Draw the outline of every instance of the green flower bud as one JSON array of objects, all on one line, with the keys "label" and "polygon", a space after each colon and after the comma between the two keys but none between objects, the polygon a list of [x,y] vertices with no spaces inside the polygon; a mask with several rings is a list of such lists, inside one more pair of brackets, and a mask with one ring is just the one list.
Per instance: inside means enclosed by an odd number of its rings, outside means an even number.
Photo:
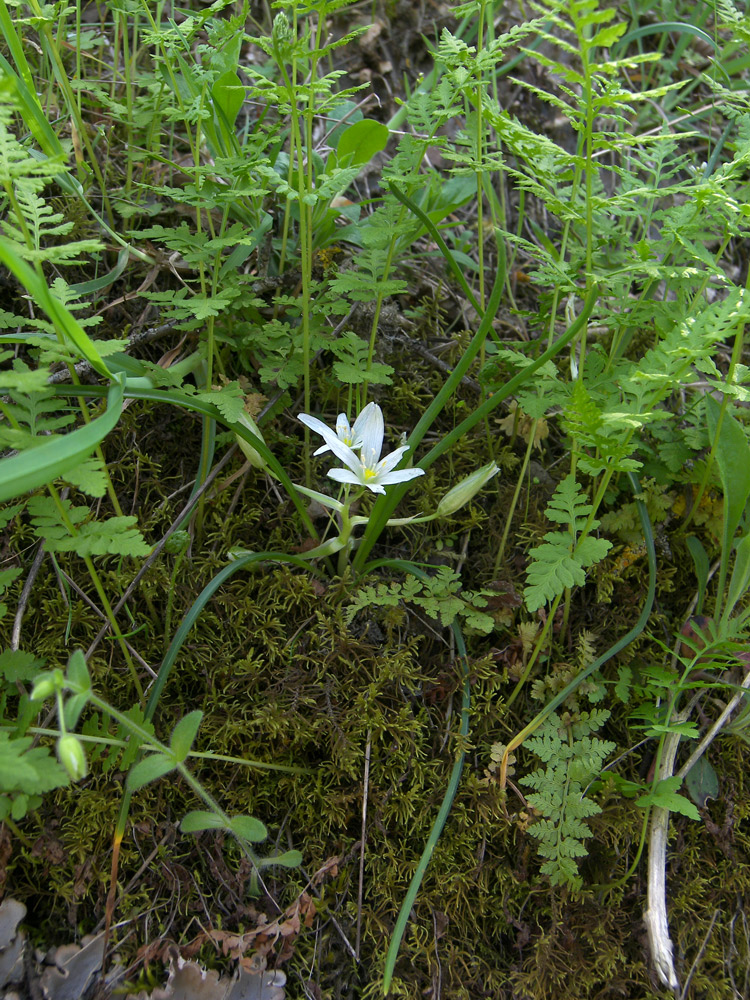
[{"label": "green flower bud", "polygon": [[500,469],[494,461],[479,469],[464,479],[454,487],[441,499],[436,512],[438,516],[448,516],[454,513],[472,499]]},{"label": "green flower bud", "polygon": [[87,762],[84,749],[78,737],[71,733],[65,733],[57,740],[57,755],[60,762],[65,768],[73,780],[78,781],[87,775]]},{"label": "green flower bud", "polygon": [[[248,461],[253,466],[257,468],[262,469],[266,467],[266,462],[251,444],[239,435],[235,435],[238,445]],[[265,443],[263,436],[253,419],[245,412],[240,417],[237,422],[248,429],[249,431]]]},{"label": "green flower bud", "polygon": [[31,693],[31,701],[42,701],[54,696],[58,690],[62,689],[64,682],[64,676],[62,671],[58,667],[55,671],[42,674],[37,678]]},{"label": "green flower bud", "polygon": [[165,549],[169,554],[178,555],[186,549],[190,542],[190,535],[188,531],[181,529],[177,529],[167,540],[165,544]]}]

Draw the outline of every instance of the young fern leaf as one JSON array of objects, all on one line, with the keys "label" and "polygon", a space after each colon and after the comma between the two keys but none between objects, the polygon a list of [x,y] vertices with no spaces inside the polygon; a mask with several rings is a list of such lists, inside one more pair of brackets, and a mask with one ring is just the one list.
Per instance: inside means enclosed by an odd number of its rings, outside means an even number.
[{"label": "young fern leaf", "polygon": [[446,567],[441,567],[435,576],[423,582],[415,577],[408,577],[403,581],[386,584],[367,585],[359,589],[345,613],[345,621],[349,625],[358,611],[375,606],[395,607],[402,601],[410,602],[422,608],[429,617],[440,622],[443,627],[451,625],[457,616],[461,616],[464,625],[471,627],[484,634],[491,632],[495,626],[494,618],[482,610],[487,604],[487,596],[494,592],[488,591],[458,593],[461,587],[460,576]]},{"label": "young fern leaf", "polygon": [[[528,611],[535,611],[564,592],[567,587],[584,585],[586,578],[585,570],[603,559],[611,547],[611,543],[606,539],[593,538],[589,535],[578,538],[592,510],[573,475],[569,475],[559,485],[546,510],[547,517],[559,523],[567,523],[567,531],[554,531],[545,534],[543,543],[530,552],[531,562],[527,571],[527,586],[523,592]],[[595,519],[589,524],[589,532],[598,527],[599,521]]]},{"label": "young fern leaf", "polygon": [[605,759],[617,745],[590,735],[601,727],[609,717],[609,711],[595,709],[588,713],[583,713],[575,723],[566,727],[555,712],[547,718],[537,736],[526,741],[526,746],[547,766],[519,779],[520,783],[535,790],[527,798],[529,805],[542,814],[542,818],[530,828],[529,833],[538,840],[538,854],[546,860],[540,870],[549,876],[553,885],[567,885],[576,889],[582,886],[576,859],[587,855],[584,841],[593,835],[585,820],[601,812],[601,808],[594,802],[585,798],[585,787],[600,773]]},{"label": "young fern leaf", "polygon": [[393,366],[380,362],[372,362],[368,368],[369,344],[352,331],[348,331],[330,345],[331,350],[339,360],[333,363],[334,373],[339,381],[345,384],[359,384],[364,383],[392,385],[391,375],[395,372]]},{"label": "young fern leaf", "polygon": [[73,507],[69,500],[62,501],[68,521],[74,530],[73,534],[62,520],[59,510],[50,497],[35,496],[29,500],[28,508],[36,535],[44,539],[47,552],[74,552],[81,557],[99,555],[124,555],[136,557],[149,555],[150,549],[137,527],[137,519],[132,516],[116,516],[103,521],[85,521],[90,514],[89,508],[83,506]]}]

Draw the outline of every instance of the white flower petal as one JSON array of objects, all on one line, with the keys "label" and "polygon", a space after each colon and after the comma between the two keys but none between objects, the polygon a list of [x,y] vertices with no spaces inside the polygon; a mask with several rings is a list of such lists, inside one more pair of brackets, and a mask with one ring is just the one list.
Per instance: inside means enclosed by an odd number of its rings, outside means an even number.
[{"label": "white flower petal", "polygon": [[[373,403],[368,405],[360,416],[363,418],[360,431],[362,462],[369,468],[374,468],[380,457],[383,443],[384,431],[384,424],[382,411],[378,405]],[[372,404],[372,410],[368,409]]]},{"label": "white flower petal", "polygon": [[412,469],[408,469],[389,472],[378,477],[376,481],[384,485],[389,485],[395,483],[408,481],[424,474],[424,470],[417,467]]},{"label": "white flower petal", "polygon": [[[326,443],[325,450],[330,450],[342,461],[351,468],[358,469],[361,464],[354,452],[340,440],[335,432],[321,421],[316,418],[306,414],[299,414],[298,418],[307,426],[323,437]],[[316,454],[320,453],[319,449]]]},{"label": "white flower petal", "polygon": [[352,431],[349,424],[349,421],[345,413],[339,413],[336,424],[336,433],[339,439],[348,445],[352,445]]},{"label": "white flower petal", "polygon": [[409,450],[409,446],[402,446],[391,453],[379,462],[377,468],[378,475],[388,473],[397,466],[405,452]]},{"label": "white flower petal", "polygon": [[348,469],[343,469],[335,468],[328,471],[328,476],[339,482],[358,485],[362,485],[361,478],[354,472]]},{"label": "white flower petal", "polygon": [[352,447],[361,447],[361,436],[364,427],[372,417],[377,405],[373,402],[367,404],[357,417],[351,431],[352,437]]},{"label": "white flower petal", "polygon": [[298,414],[298,419],[304,424],[317,433],[318,433],[326,439],[334,433],[327,425],[317,418],[304,413]]},{"label": "white flower petal", "polygon": [[327,442],[332,452],[346,465],[356,473],[360,473],[362,469],[362,464],[359,458],[351,448],[343,443],[334,434]]}]

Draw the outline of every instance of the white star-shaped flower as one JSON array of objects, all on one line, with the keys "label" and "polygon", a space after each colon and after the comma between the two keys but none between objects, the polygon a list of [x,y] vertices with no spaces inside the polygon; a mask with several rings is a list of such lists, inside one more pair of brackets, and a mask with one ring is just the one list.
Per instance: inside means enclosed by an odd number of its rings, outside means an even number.
[{"label": "white star-shaped flower", "polygon": [[[339,482],[363,486],[375,493],[385,494],[384,486],[407,481],[424,474],[424,470],[418,468],[394,470],[409,446],[399,447],[384,458],[380,458],[384,435],[384,422],[381,409],[376,403],[370,403],[363,409],[351,429],[343,413],[339,417],[335,432],[321,421],[307,414],[299,414],[300,421],[322,436],[326,443],[315,455],[330,449],[347,467],[330,469],[327,475]],[[352,439],[352,445],[345,442],[344,435]],[[359,456],[354,452],[356,447],[359,451]]]},{"label": "white star-shaped flower", "polygon": [[[362,443],[361,436],[362,428],[372,414],[372,409],[376,407],[376,403],[369,403],[361,412],[351,428],[346,414],[339,413],[336,424],[336,436],[340,442],[352,449],[360,449]],[[332,433],[331,429],[317,418],[304,414],[299,415],[300,420],[317,433],[321,434],[326,440]],[[316,456],[331,450],[330,445],[326,443],[314,452]]]}]

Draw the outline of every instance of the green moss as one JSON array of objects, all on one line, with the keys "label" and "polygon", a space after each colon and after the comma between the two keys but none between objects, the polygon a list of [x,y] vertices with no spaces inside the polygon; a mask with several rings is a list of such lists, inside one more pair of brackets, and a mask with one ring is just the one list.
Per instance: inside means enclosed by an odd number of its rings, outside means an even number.
[{"label": "green moss", "polygon": [[[227,811],[255,814],[269,826],[269,849],[295,847],[303,852],[304,871],[266,870],[263,882],[282,909],[308,886],[308,877],[336,856],[337,871],[315,887],[319,915],[314,931],[300,934],[290,961],[290,999],[304,994],[294,973],[315,979],[322,996],[377,997],[394,921],[441,803],[454,760],[462,671],[448,637],[408,605],[362,612],[346,627],[342,610],[351,582],[314,580],[303,572],[270,564],[234,576],[211,600],[181,649],[155,717],[156,732],[165,739],[181,716],[199,707],[204,713],[197,750],[308,769],[302,776],[203,759],[190,766]],[[508,627],[470,641],[471,721],[464,775],[445,830],[430,861],[397,964],[393,996],[551,1000],[576,990],[575,999],[661,996],[650,976],[642,931],[643,869],[624,886],[573,896],[543,881],[522,800],[484,781],[490,745],[518,732],[537,706],[521,697],[509,714],[502,701],[509,691],[506,651],[516,638],[513,616]],[[189,941],[207,917],[230,931],[253,927],[260,912],[273,919],[277,912],[269,897],[250,898],[247,864],[232,841],[213,834],[181,836],[175,824],[196,802],[182,781],[166,780],[135,793],[120,860],[117,920],[133,921],[120,943],[124,961],[133,959],[139,946],[160,936]],[[743,982],[749,950],[741,906],[750,888],[744,743],[726,738],[715,745],[723,798],[708,807],[719,834],[686,820],[675,821],[669,869],[670,919],[683,975],[699,959],[689,996],[730,997],[731,977]],[[103,916],[123,774],[103,771],[100,757],[83,784],[50,795],[20,826],[33,847],[16,846],[7,866],[9,890],[28,905],[35,934],[49,946],[95,926]],[[306,540],[288,503],[278,501],[262,474],[252,471],[241,488],[218,489],[206,507],[203,536],[195,539],[170,594],[171,557],[162,554],[141,583],[122,623],[139,630],[132,642],[153,670],[162,662],[167,601],[173,601],[173,630],[204,585],[225,565],[228,545],[292,550]],[[144,511],[146,536],[156,540],[180,511],[185,494],[166,500],[197,464],[198,424],[190,418],[134,405],[108,449],[125,456],[117,469],[123,483],[139,483],[127,502]],[[509,474],[448,522],[387,532],[380,550],[425,560],[454,560],[470,536],[462,573],[465,587],[486,586],[515,482]],[[88,646],[101,621],[76,595],[67,603],[46,563],[24,621],[24,645],[62,666],[71,645]],[[642,813],[605,788],[588,859],[582,863],[583,884],[608,883],[631,864],[641,833]],[[406,506],[411,510],[433,510],[447,488],[486,459],[484,433],[476,433],[459,453],[434,465]],[[630,628],[643,594],[643,572],[636,567],[613,578],[611,604],[595,606],[598,645]],[[501,578],[523,586],[522,546],[545,530],[545,493],[533,486],[522,493]],[[89,663],[95,688],[121,709],[133,705],[131,682],[116,645],[105,639]],[[424,369],[388,396],[396,427],[409,428],[437,384],[432,370]],[[111,594],[121,593],[137,569],[133,564],[104,560],[101,574]],[[635,743],[625,707],[616,705],[606,734],[625,749]],[[572,603],[569,625],[571,641],[590,625],[590,593]],[[359,865],[366,751],[370,751],[362,904],[359,908]],[[667,586],[653,629],[674,630],[681,612]],[[622,655],[622,662],[654,655],[653,639],[645,635]],[[279,452],[299,464],[299,440],[279,431]],[[689,584],[689,567],[676,560],[672,584],[678,594]],[[540,672],[576,658],[573,648],[560,648]],[[642,757],[632,753],[620,766],[635,779]],[[85,587],[80,565],[66,557],[59,562]],[[444,415],[448,427],[464,416],[459,400]],[[29,545],[28,529],[18,527],[15,545]],[[360,926],[360,962],[350,956]],[[607,682],[617,677],[614,663],[604,671]],[[138,447],[127,452],[137,425]],[[62,641],[70,617],[69,646]]]}]

